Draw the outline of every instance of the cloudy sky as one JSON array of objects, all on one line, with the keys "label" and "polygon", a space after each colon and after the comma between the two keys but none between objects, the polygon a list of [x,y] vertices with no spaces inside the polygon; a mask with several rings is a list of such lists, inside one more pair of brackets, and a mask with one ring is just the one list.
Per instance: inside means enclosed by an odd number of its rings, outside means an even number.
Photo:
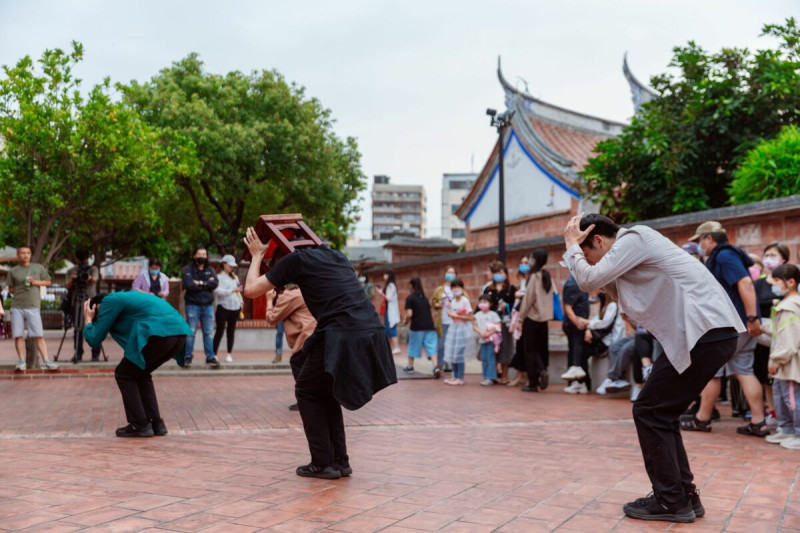
[{"label": "cloudy sky", "polygon": [[[45,48],[67,47],[73,38],[85,44],[85,59],[78,72],[88,85],[108,75],[115,81],[144,80],[191,52],[198,52],[210,71],[277,69],[288,79],[302,85],[334,113],[338,135],[357,137],[363,157],[363,171],[369,176],[388,173],[394,183],[423,184],[428,192],[430,236],[439,234],[442,173],[480,170],[496,138],[485,114],[486,107],[503,108],[503,97],[495,72],[499,55],[506,78],[543,100],[589,114],[625,121],[633,114],[629,90],[621,72],[622,55],[627,50],[632,71],[643,81],[666,70],[672,47],[693,40],[710,51],[726,46],[765,47],[774,44],[759,35],[762,24],[800,15],[798,0],[743,1],[739,0],[580,0],[550,1],[394,0],[216,1],[200,0],[74,1],[0,0],[0,65],[12,64],[26,54],[37,58]],[[357,234],[367,238],[371,232],[367,199]]]}]

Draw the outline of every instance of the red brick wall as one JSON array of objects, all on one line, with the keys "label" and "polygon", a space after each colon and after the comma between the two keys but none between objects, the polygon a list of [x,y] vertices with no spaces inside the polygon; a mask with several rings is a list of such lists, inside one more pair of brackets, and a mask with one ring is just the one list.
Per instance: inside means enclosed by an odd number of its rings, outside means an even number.
[{"label": "red brick wall", "polygon": [[[506,240],[507,244],[519,243],[535,239],[563,234],[563,230],[570,218],[577,213],[578,202],[573,199],[571,211],[548,216],[525,219],[516,222],[506,223]],[[466,250],[478,250],[497,245],[497,225],[473,229],[467,227],[466,234]]]}]

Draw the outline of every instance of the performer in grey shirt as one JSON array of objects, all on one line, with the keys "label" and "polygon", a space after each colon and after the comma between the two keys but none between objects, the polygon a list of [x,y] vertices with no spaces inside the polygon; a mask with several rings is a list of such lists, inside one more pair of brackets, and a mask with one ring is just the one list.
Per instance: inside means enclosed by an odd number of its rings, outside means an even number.
[{"label": "performer in grey shirt", "polygon": [[658,232],[644,225],[622,229],[606,216],[593,214],[573,217],[565,229],[566,252],[563,257],[579,286],[586,291],[594,291],[615,281],[620,305],[630,319],[646,327],[664,347],[665,357],[658,358],[632,410],[646,469],[653,487],[653,494],[622,506],[625,514],[633,518],[679,522],[691,522],[705,512],[699,499],[679,429],[679,417],[719,369],[735,353],[738,334],[746,330],[730,299],[708,269]]}]

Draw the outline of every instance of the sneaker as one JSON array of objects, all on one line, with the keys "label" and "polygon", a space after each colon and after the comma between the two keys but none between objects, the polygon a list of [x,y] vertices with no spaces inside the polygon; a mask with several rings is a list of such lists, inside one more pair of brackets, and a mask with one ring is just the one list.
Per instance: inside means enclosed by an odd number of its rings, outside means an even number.
[{"label": "sneaker", "polygon": [[688,493],[687,496],[694,512],[696,517],[699,518],[704,517],[705,511],[699,496],[699,492],[696,488]]},{"label": "sneaker", "polygon": [[116,436],[126,438],[142,438],[153,437],[154,433],[152,425],[149,422],[145,425],[140,427],[133,424],[129,424],[116,430]]},{"label": "sneaker", "polygon": [[642,386],[637,384],[631,390],[630,400],[631,402],[635,402],[637,400],[640,393],[642,389]]},{"label": "sneaker", "polygon": [[800,436],[796,435],[789,439],[783,440],[780,444],[782,447],[793,450],[800,450]]},{"label": "sneaker", "polygon": [[351,475],[353,471],[349,463],[349,458],[347,457],[342,458],[338,457],[336,459],[336,465],[340,473],[341,477],[347,477]]},{"label": "sneaker", "polygon": [[338,479],[343,476],[338,469],[338,465],[323,467],[310,463],[307,465],[297,467],[296,472],[297,475],[303,477],[310,477],[333,480],[334,479]]},{"label": "sneaker", "polygon": [[233,362],[233,358],[231,354],[228,354],[225,359],[226,362],[231,363]]},{"label": "sneaker", "polygon": [[586,375],[582,368],[577,366],[570,366],[565,373],[562,374],[561,377],[563,380],[570,381],[583,378]]},{"label": "sneaker", "polygon": [[436,366],[433,370],[433,377],[434,379],[438,379],[441,377],[442,373],[442,371],[440,367]]},{"label": "sneaker", "polygon": [[463,379],[459,379],[457,378],[453,380],[453,384],[459,386],[463,386],[465,385],[465,381]]},{"label": "sneaker", "polygon": [[521,391],[526,392],[539,392],[539,390],[537,387],[528,385],[528,386],[523,387],[522,386]]},{"label": "sneaker", "polygon": [[43,366],[48,370],[54,371],[59,369],[59,365],[57,363],[48,360],[43,362]]},{"label": "sneaker", "polygon": [[447,378],[443,380],[443,383],[447,385],[454,385],[456,380],[453,378]]},{"label": "sneaker", "polygon": [[646,382],[650,375],[652,371],[653,365],[651,364],[651,365],[642,367],[642,371],[643,381],[645,381]]},{"label": "sneaker", "polygon": [[540,372],[539,377],[539,387],[542,391],[546,389],[549,385],[549,374],[547,370],[548,369],[544,369]]},{"label": "sneaker", "polygon": [[153,429],[154,436],[165,436],[168,434],[168,430],[162,418],[157,420],[151,420],[151,424]]},{"label": "sneaker", "polygon": [[768,436],[764,440],[769,443],[779,444],[784,441],[794,438],[796,436],[792,433],[784,433],[779,431],[779,432],[773,434]]},{"label": "sneaker", "polygon": [[625,380],[615,380],[606,387],[607,393],[614,393],[627,391],[631,388],[631,384]]},{"label": "sneaker", "polygon": [[402,351],[398,348],[396,348],[392,350],[392,354],[400,354],[401,352]]},{"label": "sneaker", "polygon": [[585,383],[580,383],[577,381],[573,381],[569,386],[564,389],[564,392],[570,394],[588,394],[588,389]]},{"label": "sneaker", "polygon": [[597,393],[602,395],[606,395],[607,391],[606,387],[614,382],[614,380],[607,378],[596,390]]},{"label": "sneaker", "polygon": [[22,372],[26,370],[26,362],[23,360],[19,360],[16,365],[15,370],[17,372]]},{"label": "sneaker", "polygon": [[687,523],[694,522],[696,515],[692,508],[691,503],[687,502],[680,506],[670,506],[664,503],[656,494],[652,493],[646,497],[637,499],[633,502],[626,503],[623,507],[623,511],[627,516],[637,519]]},{"label": "sneaker", "polygon": [[490,379],[485,379],[479,383],[482,386],[490,386],[494,385],[494,381]]},{"label": "sneaker", "polygon": [[220,363],[219,359],[215,356],[211,358],[206,360],[206,365],[211,368],[214,369],[220,368]]},{"label": "sneaker", "polygon": [[414,373],[415,371],[413,366],[405,366],[407,367],[403,368],[403,371],[407,373]]},{"label": "sneaker", "polygon": [[765,418],[768,427],[773,428],[773,429],[778,427],[778,421],[776,417],[771,414],[767,414]]}]

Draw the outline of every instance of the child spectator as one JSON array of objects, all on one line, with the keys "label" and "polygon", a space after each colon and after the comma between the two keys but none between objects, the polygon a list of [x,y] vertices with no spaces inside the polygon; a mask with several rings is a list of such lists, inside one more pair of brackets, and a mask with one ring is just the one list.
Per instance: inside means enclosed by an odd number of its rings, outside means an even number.
[{"label": "child spectator", "polygon": [[448,329],[445,341],[445,353],[444,360],[452,365],[453,371],[453,378],[443,380],[446,385],[464,385],[465,362],[475,356],[475,338],[471,322],[475,319],[468,299],[464,296],[463,281],[457,279],[451,283],[453,296],[448,315],[453,319],[453,323]]},{"label": "child spectator", "polygon": [[490,310],[491,304],[491,297],[487,294],[480,295],[478,306],[479,310],[475,315],[474,331],[480,336],[480,348],[479,352],[482,365],[483,382],[479,383],[483,386],[490,386],[494,384],[497,379],[497,372],[496,355],[499,351],[502,340],[502,329],[501,320],[498,314],[494,310]]},{"label": "child spectator", "polygon": [[800,451],[800,295],[797,290],[800,283],[800,268],[789,263],[778,266],[772,273],[773,283],[784,296],[774,309],[774,318],[770,324],[765,324],[764,328],[771,328],[773,341],[768,368],[770,375],[774,376],[773,392],[779,427],[778,432],[765,438],[769,443],[779,443],[782,447]]}]

